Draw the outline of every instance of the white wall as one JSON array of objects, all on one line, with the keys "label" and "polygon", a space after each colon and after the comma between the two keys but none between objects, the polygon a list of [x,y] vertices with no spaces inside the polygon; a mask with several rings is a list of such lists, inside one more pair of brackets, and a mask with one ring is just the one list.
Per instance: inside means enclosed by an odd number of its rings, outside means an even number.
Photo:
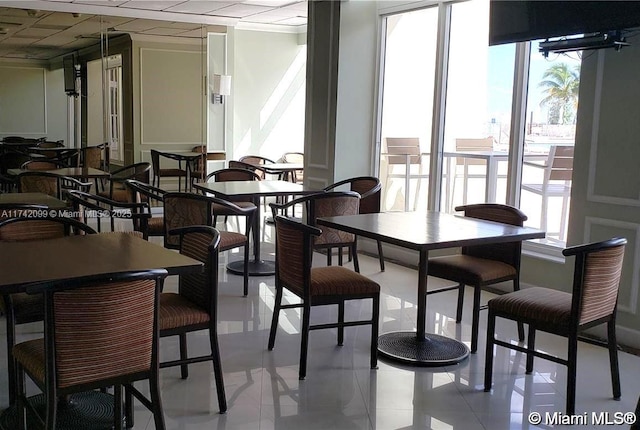
[{"label": "white wall", "polygon": [[232,143],[231,148],[227,148],[227,159],[237,159],[244,155],[260,155],[277,160],[285,152],[302,152],[304,147],[305,78],[306,46],[298,44],[299,37],[295,34],[261,32],[242,30],[235,30],[233,34],[234,41],[232,75],[233,123],[233,134],[228,142]]}]

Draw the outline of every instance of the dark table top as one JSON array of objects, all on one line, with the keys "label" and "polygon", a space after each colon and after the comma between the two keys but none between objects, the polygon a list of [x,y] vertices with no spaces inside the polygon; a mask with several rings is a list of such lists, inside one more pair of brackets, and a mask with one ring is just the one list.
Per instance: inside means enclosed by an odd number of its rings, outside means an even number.
[{"label": "dark table top", "polygon": [[283,163],[261,164],[247,163],[253,166],[270,174],[276,174],[283,173],[300,170],[304,170],[303,164],[293,163]]},{"label": "dark table top", "polygon": [[41,205],[53,209],[61,209],[69,206],[66,202],[49,195],[43,193],[39,193],[12,193],[0,194],[0,204],[26,204]]},{"label": "dark table top", "polygon": [[4,242],[0,247],[0,293],[10,293],[24,291],[28,285],[38,282],[85,276],[137,270],[165,269],[171,274],[191,273],[202,270],[203,264],[199,261],[126,233],[109,233],[79,236],[70,236],[57,239],[25,242]]},{"label": "dark table top", "polygon": [[317,220],[318,225],[331,227],[374,239],[411,249],[440,249],[464,246],[517,241],[545,237],[545,232],[532,228],[515,226],[437,212],[392,212],[321,218]]},{"label": "dark table top", "polygon": [[201,190],[212,193],[222,198],[234,196],[268,196],[291,195],[301,195],[321,192],[321,190],[313,190],[300,184],[293,183],[288,181],[274,180],[265,180],[263,181],[238,181],[199,183],[194,184],[195,187]]},{"label": "dark table top", "polygon": [[[62,168],[51,170],[45,170],[45,172],[76,178],[106,178],[110,177],[110,173],[105,171],[93,168],[87,167],[70,167],[66,168]],[[9,175],[16,176],[22,173],[27,172],[33,172],[38,170],[12,169],[8,169],[7,172]]]}]

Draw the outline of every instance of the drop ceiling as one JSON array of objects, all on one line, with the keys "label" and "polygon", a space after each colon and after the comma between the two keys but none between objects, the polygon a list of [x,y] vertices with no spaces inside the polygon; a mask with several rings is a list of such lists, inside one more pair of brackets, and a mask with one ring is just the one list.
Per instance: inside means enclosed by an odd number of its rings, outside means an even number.
[{"label": "drop ceiling", "polygon": [[200,38],[208,31],[216,31],[216,26],[233,26],[239,28],[294,32],[306,32],[307,10],[306,0],[228,0],[224,1],[204,0],[144,0],[140,1],[110,0],[69,0],[13,1],[0,0],[0,59],[48,61],[73,51],[98,43],[101,33],[126,33],[151,36],[168,36],[188,38]]}]

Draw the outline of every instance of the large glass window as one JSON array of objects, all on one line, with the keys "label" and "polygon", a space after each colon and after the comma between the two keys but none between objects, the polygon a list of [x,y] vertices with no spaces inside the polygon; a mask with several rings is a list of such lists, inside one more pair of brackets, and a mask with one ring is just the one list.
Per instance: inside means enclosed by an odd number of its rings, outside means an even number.
[{"label": "large glass window", "polygon": [[507,165],[509,149],[515,51],[515,45],[488,46],[488,3],[484,1],[470,1],[452,5],[445,116],[443,175],[440,210],[451,213],[456,206],[487,201],[506,203]]},{"label": "large glass window", "polygon": [[385,37],[381,131],[380,177],[383,185],[383,210],[405,210],[426,209],[427,199],[429,167],[429,149],[431,141],[436,53],[438,7],[424,9],[390,16],[385,19],[386,28]]},{"label": "large glass window", "polygon": [[529,217],[526,225],[547,231],[546,238],[540,242],[565,247],[570,199],[573,158],[573,149],[575,138],[577,105],[581,60],[575,55],[550,55],[547,59],[538,52],[538,42],[532,42],[527,103],[527,118],[525,126],[525,159],[523,164],[520,207]]}]

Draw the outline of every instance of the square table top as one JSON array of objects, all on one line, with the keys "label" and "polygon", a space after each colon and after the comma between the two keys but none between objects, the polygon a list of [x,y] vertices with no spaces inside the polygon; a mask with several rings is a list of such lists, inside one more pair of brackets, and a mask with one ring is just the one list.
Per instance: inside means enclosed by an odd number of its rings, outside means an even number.
[{"label": "square table top", "polygon": [[511,242],[545,237],[545,232],[527,227],[522,227],[432,211],[425,212],[391,212],[319,218],[317,222],[320,227],[327,226],[396,245],[406,248],[420,250],[440,249],[464,246]]},{"label": "square table top", "polygon": [[[70,167],[66,168],[62,168],[50,170],[44,170],[44,172],[51,173],[76,178],[76,179],[83,178],[106,178],[110,177],[110,173],[102,170],[88,167]],[[25,172],[38,172],[38,170],[14,169],[8,169],[7,172],[9,175],[16,176]]]},{"label": "square table top", "polygon": [[0,204],[17,204],[21,205],[25,204],[29,204],[45,206],[52,209],[62,209],[68,207],[68,203],[64,201],[44,193],[32,192],[28,193],[10,193],[0,194]]},{"label": "square table top", "polygon": [[23,291],[30,285],[35,283],[84,276],[105,274],[139,270],[166,269],[170,275],[202,271],[203,263],[199,261],[126,233],[104,233],[100,234],[70,236],[48,240],[21,242],[3,242],[0,248],[0,293],[11,293]]},{"label": "square table top", "polygon": [[268,196],[291,195],[304,195],[322,191],[320,190],[313,190],[300,184],[279,180],[265,180],[261,181],[237,181],[215,182],[206,183],[200,182],[193,185],[200,190],[212,193],[222,198],[234,196]]}]

